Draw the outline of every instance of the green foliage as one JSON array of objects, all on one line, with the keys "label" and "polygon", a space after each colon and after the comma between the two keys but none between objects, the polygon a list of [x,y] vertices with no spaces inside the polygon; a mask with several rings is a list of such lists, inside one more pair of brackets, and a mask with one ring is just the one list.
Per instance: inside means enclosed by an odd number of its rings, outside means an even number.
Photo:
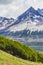
[{"label": "green foliage", "polygon": [[12,55],[5,52],[1,50],[0,51],[0,65],[43,65],[43,63],[35,62],[28,61],[20,58],[18,58],[14,56],[12,56]]},{"label": "green foliage", "polygon": [[5,51],[15,56],[20,57],[24,59],[26,59],[32,61],[37,61],[35,62],[39,61],[37,62],[43,62],[43,54],[37,52],[29,47],[22,44],[16,41],[11,40],[4,37],[0,36],[0,49]]}]

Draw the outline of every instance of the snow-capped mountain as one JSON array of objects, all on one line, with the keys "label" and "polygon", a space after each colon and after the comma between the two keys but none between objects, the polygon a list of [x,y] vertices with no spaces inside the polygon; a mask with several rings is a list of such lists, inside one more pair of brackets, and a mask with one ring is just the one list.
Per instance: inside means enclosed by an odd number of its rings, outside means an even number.
[{"label": "snow-capped mountain", "polygon": [[28,10],[18,17],[17,22],[14,23],[17,24],[21,22],[22,21],[29,21],[29,19],[33,22],[38,22],[36,21],[40,22],[41,21],[42,23],[43,19],[43,15],[41,14],[43,14],[43,10],[38,10],[40,9],[36,10],[32,7],[31,6]]},{"label": "snow-capped mountain", "polygon": [[[9,28],[9,30],[14,32],[17,31],[21,31],[26,29],[27,31],[27,29],[31,31],[38,31],[36,30],[40,31],[41,30],[42,32],[43,28],[43,16],[41,12],[41,10],[40,12],[38,8],[36,11],[33,7],[30,7],[28,10],[18,17],[17,16],[16,22],[15,22],[11,25],[13,26]],[[43,10],[42,9],[42,11],[43,11]]]},{"label": "snow-capped mountain", "polygon": [[[15,19],[11,18],[8,19],[8,18],[5,17],[0,17],[0,33],[1,35],[5,35],[5,36],[13,36],[14,37],[14,36],[18,36],[18,37],[25,37],[26,35],[29,36],[29,33],[32,33],[33,34],[35,33],[36,34],[37,33],[39,35],[39,32],[40,32],[40,35],[43,32],[43,9],[40,9],[39,8],[36,10],[33,7],[30,7],[28,10],[23,13],[24,13],[17,17],[16,21]],[[37,32],[38,31],[38,32]],[[40,31],[41,31],[41,32]]]},{"label": "snow-capped mountain", "polygon": [[9,26],[14,22],[14,19],[12,18],[0,17],[0,30],[4,29]]}]

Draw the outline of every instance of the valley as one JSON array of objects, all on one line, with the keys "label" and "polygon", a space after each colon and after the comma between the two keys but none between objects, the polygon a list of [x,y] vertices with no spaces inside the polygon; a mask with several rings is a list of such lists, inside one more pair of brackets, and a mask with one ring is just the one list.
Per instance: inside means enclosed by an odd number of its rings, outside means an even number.
[{"label": "valley", "polygon": [[29,38],[13,38],[13,39],[18,41],[21,42],[21,43],[31,47],[32,48],[40,52],[43,52],[43,38],[34,39],[32,38],[27,39]]}]

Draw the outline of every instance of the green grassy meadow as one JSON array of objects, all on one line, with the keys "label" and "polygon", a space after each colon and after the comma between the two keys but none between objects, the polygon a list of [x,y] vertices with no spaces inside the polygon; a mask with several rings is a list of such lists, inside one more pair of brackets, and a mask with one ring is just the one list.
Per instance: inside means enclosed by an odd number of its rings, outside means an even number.
[{"label": "green grassy meadow", "polygon": [[27,61],[29,60],[24,60],[20,58],[18,58],[9,54],[5,52],[0,50],[0,65],[43,65],[42,63],[35,62]]}]

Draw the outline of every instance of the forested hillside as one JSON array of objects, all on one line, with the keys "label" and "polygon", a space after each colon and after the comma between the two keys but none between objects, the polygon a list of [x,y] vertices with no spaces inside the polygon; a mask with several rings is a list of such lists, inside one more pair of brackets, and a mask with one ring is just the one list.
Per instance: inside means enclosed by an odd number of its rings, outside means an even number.
[{"label": "forested hillside", "polygon": [[41,62],[43,63],[43,54],[39,53],[27,46],[20,43],[16,41],[11,40],[1,36],[0,39],[0,50],[6,51],[8,53],[12,54],[14,56],[25,59],[26,60],[34,61]]}]

